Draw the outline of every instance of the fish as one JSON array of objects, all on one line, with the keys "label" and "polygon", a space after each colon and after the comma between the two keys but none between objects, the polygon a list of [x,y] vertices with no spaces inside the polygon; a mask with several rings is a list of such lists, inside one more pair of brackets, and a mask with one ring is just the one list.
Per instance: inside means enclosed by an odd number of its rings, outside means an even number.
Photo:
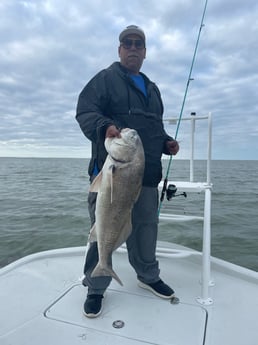
[{"label": "fish", "polygon": [[132,230],[131,216],[133,207],[139,196],[142,186],[142,182],[145,165],[145,160],[144,151],[141,139],[136,130],[128,128],[125,128],[120,131],[120,137],[108,138],[105,139],[105,147],[108,154],[102,169],[92,183],[90,189],[91,192],[98,192],[97,196],[95,214],[95,223],[90,231],[89,242],[97,241],[99,260],[90,277],[111,276],[121,285],[123,285],[121,280],[114,271],[112,265],[112,253],[127,240]]}]

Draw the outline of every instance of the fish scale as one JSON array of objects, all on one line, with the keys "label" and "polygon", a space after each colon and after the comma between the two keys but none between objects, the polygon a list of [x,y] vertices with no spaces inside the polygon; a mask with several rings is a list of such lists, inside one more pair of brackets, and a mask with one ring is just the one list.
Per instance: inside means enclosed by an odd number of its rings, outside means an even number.
[{"label": "fish scale", "polygon": [[95,214],[96,216],[96,221],[90,233],[89,242],[98,241],[99,260],[91,275],[92,277],[105,276],[112,276],[122,285],[121,281],[114,271],[112,265],[112,255],[113,251],[126,241],[130,234],[132,229],[131,220],[131,213],[134,205],[137,200],[141,190],[145,163],[143,146],[140,138],[138,134],[135,130],[126,128],[122,130],[120,138],[106,138],[105,145],[108,154],[102,170],[92,183],[90,191],[98,193],[97,197]]}]

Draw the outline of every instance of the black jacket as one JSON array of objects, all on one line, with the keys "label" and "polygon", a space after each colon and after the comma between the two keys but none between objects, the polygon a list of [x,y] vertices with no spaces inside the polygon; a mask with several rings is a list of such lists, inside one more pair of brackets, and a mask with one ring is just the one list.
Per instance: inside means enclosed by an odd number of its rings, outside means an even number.
[{"label": "black jacket", "polygon": [[147,93],[147,98],[137,87],[129,76],[127,71],[119,62],[115,62],[108,68],[99,72],[96,76],[92,78],[79,95],[76,118],[84,134],[92,143],[92,156],[89,167],[89,175],[93,175],[94,165],[95,163],[100,171],[107,155],[104,145],[105,133],[108,126],[113,125],[119,128],[124,128],[126,127],[136,129],[141,138],[145,153],[145,171],[143,181],[144,186],[156,187],[160,181],[162,176],[162,172],[161,159],[162,153],[166,153],[165,142],[172,139],[165,132],[162,119],[163,111],[163,106],[159,90],[156,85],[152,82],[141,72],[145,82]]}]

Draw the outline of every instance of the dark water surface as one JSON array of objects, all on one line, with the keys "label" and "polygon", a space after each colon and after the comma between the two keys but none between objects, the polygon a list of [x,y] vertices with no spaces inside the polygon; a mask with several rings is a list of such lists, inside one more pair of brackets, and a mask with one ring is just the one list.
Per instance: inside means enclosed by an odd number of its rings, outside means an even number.
[{"label": "dark water surface", "polygon": [[[87,208],[88,177],[87,172],[88,161],[83,159],[15,158],[0,158],[0,267],[19,258],[32,253],[49,249],[73,246],[81,246],[86,244],[88,231],[90,227]],[[212,255],[254,270],[258,271],[258,188],[257,184],[258,161],[213,161],[211,171],[213,187],[212,200]],[[177,243],[201,250],[202,242],[202,225],[200,221],[168,224],[160,222],[159,239]],[[198,195],[188,195],[187,198],[179,197],[172,200],[173,207],[186,213],[197,212],[202,208],[203,203]],[[173,180],[182,180],[189,177],[189,161],[173,160],[172,176]],[[196,161],[196,181],[205,181],[205,161]]]}]

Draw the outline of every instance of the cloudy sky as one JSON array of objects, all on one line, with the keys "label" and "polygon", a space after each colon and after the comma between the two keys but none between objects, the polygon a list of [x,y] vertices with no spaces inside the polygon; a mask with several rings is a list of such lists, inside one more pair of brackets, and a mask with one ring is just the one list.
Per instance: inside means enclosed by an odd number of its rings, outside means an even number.
[{"label": "cloudy sky", "polygon": [[[124,2],[120,0],[76,0],[72,1],[58,0],[0,0],[0,7],[0,156],[41,157],[89,157],[90,143],[83,135],[75,119],[76,104],[80,91],[93,75],[117,59],[118,35],[126,25],[137,24],[143,28],[147,37],[147,56],[142,69],[160,88],[165,108],[164,118],[179,116],[205,2],[204,0],[148,0]],[[187,116],[194,111],[200,116],[211,112],[213,117],[213,159],[258,159],[258,14],[258,0],[209,0],[195,63],[184,109],[183,116]],[[177,158],[187,158],[186,124],[179,127],[178,138],[182,149]],[[201,125],[197,134],[201,149],[206,148],[205,125]],[[167,126],[167,130],[172,136],[175,132],[175,127]]]}]

